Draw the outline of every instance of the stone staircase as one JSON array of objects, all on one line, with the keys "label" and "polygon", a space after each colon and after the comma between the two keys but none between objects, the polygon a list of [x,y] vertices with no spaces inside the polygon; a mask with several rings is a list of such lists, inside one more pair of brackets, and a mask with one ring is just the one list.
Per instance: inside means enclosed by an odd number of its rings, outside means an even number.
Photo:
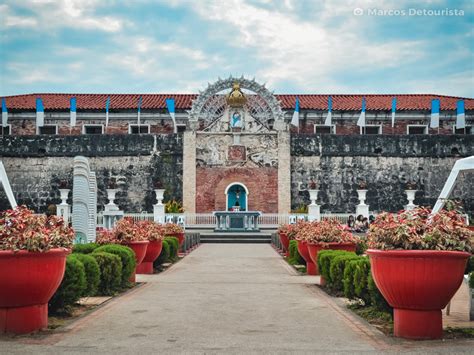
[{"label": "stone staircase", "polygon": [[193,228],[191,232],[200,234],[200,243],[249,243],[247,244],[255,243],[271,243],[271,237],[275,230],[271,229],[265,229],[258,232],[216,232],[212,230],[208,229],[201,229]]}]

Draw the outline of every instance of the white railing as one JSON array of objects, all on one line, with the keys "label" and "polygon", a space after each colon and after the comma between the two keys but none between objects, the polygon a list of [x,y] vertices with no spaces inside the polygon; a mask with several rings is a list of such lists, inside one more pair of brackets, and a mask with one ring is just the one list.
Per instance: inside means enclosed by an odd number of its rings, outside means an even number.
[{"label": "white railing", "polygon": [[[165,221],[172,216],[175,224],[179,217],[184,217],[186,227],[204,227],[215,228],[217,221],[213,213],[203,213],[189,214],[185,213],[179,214],[167,214],[165,216]],[[263,214],[258,217],[258,225],[261,227],[276,227],[282,224],[286,224],[290,223],[290,220],[307,220],[309,215],[296,213],[294,214]],[[346,224],[350,215],[356,217],[354,213],[321,213],[321,219],[334,219],[342,224]],[[153,213],[125,213],[123,217],[131,217],[134,221],[145,220],[149,220],[153,221],[154,219]],[[97,213],[97,226],[99,227],[103,226],[103,213]]]}]

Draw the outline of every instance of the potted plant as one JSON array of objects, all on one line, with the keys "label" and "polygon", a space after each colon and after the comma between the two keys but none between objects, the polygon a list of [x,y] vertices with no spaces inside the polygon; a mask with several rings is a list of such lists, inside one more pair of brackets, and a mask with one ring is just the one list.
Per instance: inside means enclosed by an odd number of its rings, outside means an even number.
[{"label": "potted plant", "polygon": [[289,243],[290,239],[288,237],[288,233],[290,230],[292,225],[288,224],[281,224],[278,230],[278,234],[282,245],[285,252],[285,257],[289,257]]},{"label": "potted plant", "polygon": [[320,222],[312,221],[310,228],[306,228],[302,233],[307,233],[305,237],[309,254],[312,261],[315,265],[315,274],[319,276],[318,263],[318,252],[324,249],[339,250],[344,250],[352,252],[355,252],[357,239],[337,221],[332,219],[328,219]]},{"label": "potted plant", "polygon": [[164,232],[165,236],[170,237],[175,237],[178,239],[179,243],[179,247],[181,248],[184,242],[184,231],[183,227],[182,227],[177,224],[173,223],[168,223],[164,224]]},{"label": "potted plant", "polygon": [[64,275],[66,257],[72,247],[75,232],[63,222],[62,218],[55,216],[38,215],[24,206],[20,206],[14,209],[0,213],[0,333],[11,333],[22,334],[31,332],[47,327],[48,321],[48,302],[59,286]]},{"label": "potted plant", "polygon": [[137,223],[140,229],[145,232],[145,237],[149,242],[145,255],[141,264],[136,267],[136,273],[141,274],[153,274],[153,262],[157,259],[161,252],[162,248],[162,242],[164,238],[164,229],[162,225],[158,223],[151,221],[145,220]]},{"label": "potted plant", "polygon": [[442,317],[441,310],[446,306],[461,284],[466,263],[472,251],[471,239],[474,234],[466,228],[462,216],[455,211],[442,211],[430,217],[430,210],[423,208],[417,208],[411,211],[404,211],[397,214],[383,213],[377,216],[375,222],[371,224],[368,235],[369,249],[367,253],[370,257],[372,275],[377,286],[387,301],[394,309],[394,336],[415,339],[434,339],[442,337]]},{"label": "potted plant", "polygon": [[[145,236],[146,234],[140,226],[134,222],[133,218],[125,217],[118,221],[112,231],[101,231],[97,238],[97,243],[102,244],[119,244],[127,246],[133,250],[135,254],[137,268],[144,259],[149,242]],[[136,271],[134,271],[130,279],[131,282],[135,282],[135,275]]]},{"label": "potted plant", "polygon": [[317,267],[312,260],[309,254],[307,242],[308,235],[310,234],[310,230],[313,229],[315,224],[312,222],[301,221],[294,225],[295,235],[294,239],[297,240],[297,245],[298,251],[302,258],[305,260],[307,273],[309,275],[317,275],[316,271]]}]

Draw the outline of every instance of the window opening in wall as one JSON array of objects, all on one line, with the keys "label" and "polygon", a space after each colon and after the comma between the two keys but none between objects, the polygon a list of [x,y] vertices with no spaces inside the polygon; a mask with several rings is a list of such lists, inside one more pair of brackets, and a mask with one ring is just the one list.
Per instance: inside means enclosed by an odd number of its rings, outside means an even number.
[{"label": "window opening in wall", "polygon": [[103,125],[99,124],[86,124],[88,125],[83,125],[83,134],[103,134]]},{"label": "window opening in wall", "polygon": [[143,125],[133,124],[129,124],[129,134],[149,134],[150,130],[150,125]]},{"label": "window opening in wall", "polygon": [[409,135],[413,135],[428,134],[428,126],[424,125],[408,125],[407,128],[407,134]]},{"label": "window opening in wall", "polygon": [[42,135],[54,135],[58,134],[58,129],[57,125],[45,125],[41,127],[39,127],[39,134]]},{"label": "window opening in wall", "polygon": [[383,134],[382,133],[382,126],[380,125],[366,125],[365,127],[361,127],[360,130],[360,134],[371,135]]}]

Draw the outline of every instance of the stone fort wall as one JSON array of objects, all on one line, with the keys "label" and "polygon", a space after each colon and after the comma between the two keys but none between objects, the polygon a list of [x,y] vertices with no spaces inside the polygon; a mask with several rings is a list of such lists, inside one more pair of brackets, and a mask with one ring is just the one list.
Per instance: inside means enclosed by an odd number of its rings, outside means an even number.
[{"label": "stone fort wall", "polygon": [[[367,201],[372,211],[389,210],[393,211],[403,208],[406,182],[413,181],[419,184],[415,202],[422,205],[433,205],[455,161],[459,158],[474,155],[474,137],[469,135],[432,136],[428,135],[410,136],[291,135],[291,202],[292,208],[309,203],[307,185],[311,178],[318,182],[321,190],[318,201],[322,206],[322,211],[343,212],[354,211],[357,203],[357,186],[360,180],[366,180],[368,187]],[[18,203],[25,204],[43,213],[49,204],[59,204],[59,181],[72,179],[73,156],[80,155],[90,157],[92,167],[97,173],[99,191],[98,202],[100,207],[107,202],[105,189],[109,180],[115,178],[119,185],[116,203],[127,212],[151,211],[154,202],[153,183],[159,179],[166,189],[165,200],[172,198],[182,200],[183,162],[183,135],[103,135],[97,136],[82,135],[78,136],[5,136],[0,138],[0,158],[4,163]],[[210,175],[220,177],[221,184],[225,185],[227,178],[233,180],[232,171],[242,177],[259,196],[255,209],[262,209],[265,202],[269,212],[275,211],[278,203],[277,191],[278,165],[273,158],[277,151],[275,138],[271,138],[266,142],[268,154],[255,151],[254,158],[245,165],[216,163],[215,167],[206,156],[213,154],[212,144],[218,144],[221,139],[230,140],[224,136],[218,139],[209,138],[206,144],[197,143],[197,199],[203,205],[219,207],[225,203],[224,197],[215,195],[216,184]],[[452,197],[460,198],[467,211],[474,212],[474,184],[473,173],[463,173],[459,180]],[[8,205],[4,192],[0,189],[0,209],[5,209]],[[250,142],[246,142],[250,153],[253,146]],[[249,197],[250,209],[254,202]],[[209,190],[212,196],[205,197]]]}]

